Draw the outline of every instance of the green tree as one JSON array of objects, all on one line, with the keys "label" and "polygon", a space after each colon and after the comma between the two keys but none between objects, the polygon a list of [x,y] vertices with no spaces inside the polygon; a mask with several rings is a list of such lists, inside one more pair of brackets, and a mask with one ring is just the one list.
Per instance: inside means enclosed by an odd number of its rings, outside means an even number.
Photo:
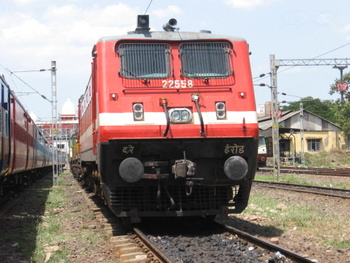
[{"label": "green tree", "polygon": [[[334,84],[331,85],[330,89],[329,94],[332,95],[335,93],[341,94],[340,93],[342,92],[338,91],[337,92],[336,84],[341,82],[340,79],[335,79]],[[349,72],[343,75],[343,82],[348,83],[349,85],[350,81],[350,72]],[[350,101],[350,95],[348,91],[345,91],[344,94],[344,99],[348,101]]]},{"label": "green tree", "polygon": [[[344,91],[344,102],[343,102],[339,99],[335,102],[334,109],[333,111],[337,121],[337,123],[341,126],[345,136],[348,137],[350,136],[350,95],[349,91]],[[332,95],[336,93],[340,94],[342,92],[338,91],[337,92],[336,84],[341,82],[340,79],[335,79],[334,84],[331,85],[330,89],[329,94]],[[343,74],[343,82],[350,84],[350,72]]]},{"label": "green tree", "polygon": [[[326,100],[322,101],[320,99],[311,97],[311,96],[303,98],[298,101],[294,102],[288,102],[288,105],[280,107],[284,111],[288,110],[299,111],[300,109],[300,103],[302,103],[304,109],[309,111],[327,120],[336,124],[341,127],[343,132],[346,137],[350,138],[350,92],[345,90],[344,95],[344,103],[339,99],[334,101],[330,100]],[[331,84],[329,94],[331,95],[336,94],[340,94],[340,91],[337,91],[336,84],[340,83],[340,79],[335,79],[334,84]],[[343,82],[350,83],[350,72],[343,75]]]},{"label": "green tree", "polygon": [[341,126],[343,131],[346,136],[346,137],[350,136],[350,102],[348,101],[343,102],[345,103],[341,103],[339,100],[338,102],[334,108],[334,114],[336,118],[337,122],[338,125]]},{"label": "green tree", "polygon": [[304,109],[309,111],[325,119],[334,123],[338,124],[338,121],[334,111],[336,108],[334,104],[331,100],[327,100],[321,101],[320,99],[309,96],[309,97],[302,98],[300,101],[293,102],[289,102],[289,105],[283,106],[282,107],[282,111],[288,110],[299,111],[300,109],[300,104],[302,103]]}]

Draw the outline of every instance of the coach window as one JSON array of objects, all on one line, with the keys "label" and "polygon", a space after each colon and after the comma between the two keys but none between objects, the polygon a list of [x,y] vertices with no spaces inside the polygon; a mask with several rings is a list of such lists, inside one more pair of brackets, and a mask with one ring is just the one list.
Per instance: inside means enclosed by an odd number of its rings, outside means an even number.
[{"label": "coach window", "polygon": [[65,144],[57,144],[57,148],[60,149],[65,149]]},{"label": "coach window", "polygon": [[8,110],[9,94],[8,87],[3,84],[1,84],[1,106],[6,110]]},{"label": "coach window", "polygon": [[1,87],[0,95],[1,107],[3,107],[3,99],[4,93],[3,95],[4,90],[3,92],[4,86],[0,81]]},{"label": "coach window", "polygon": [[9,90],[7,86],[2,83],[1,84],[1,92],[0,90],[1,96],[1,102],[0,100],[1,106],[4,110],[3,112],[4,116],[3,118],[4,122],[4,126],[1,125],[4,130],[5,133],[4,133],[7,138],[9,135],[9,96]]},{"label": "coach window", "polygon": [[225,78],[233,74],[233,67],[231,63],[231,58],[232,50],[230,46],[227,42],[190,42],[188,43],[182,43],[179,48],[181,63],[181,71],[182,75],[188,78]]},{"label": "coach window", "polygon": [[166,78],[170,77],[171,73],[170,53],[170,47],[168,44],[160,43],[124,43],[119,46],[117,53],[119,54],[121,63],[120,71],[119,73],[122,77],[130,79],[145,79]]}]

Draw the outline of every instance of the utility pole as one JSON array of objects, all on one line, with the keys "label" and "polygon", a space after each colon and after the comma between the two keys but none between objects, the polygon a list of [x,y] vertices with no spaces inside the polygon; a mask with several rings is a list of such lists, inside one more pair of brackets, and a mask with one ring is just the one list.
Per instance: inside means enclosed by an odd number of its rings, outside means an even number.
[{"label": "utility pole", "polygon": [[[280,165],[279,138],[278,115],[277,85],[277,71],[279,67],[284,66],[332,66],[341,70],[341,82],[342,80],[342,73],[343,69],[350,65],[350,58],[344,58],[322,59],[315,58],[313,59],[280,59],[276,60],[274,54],[270,55],[271,81],[272,112],[272,118],[273,122],[272,127],[273,149],[274,170],[274,174],[278,181],[280,172]],[[303,106],[301,103],[300,116],[300,120],[301,130],[303,134],[303,124]],[[303,148],[304,139],[302,139],[302,152]],[[302,134],[302,138],[304,137]]]},{"label": "utility pole", "polygon": [[301,100],[300,105],[300,127],[301,145],[301,151],[300,156],[301,154],[301,165],[304,166],[305,166],[305,161],[304,146],[305,140],[304,131],[304,127],[303,123],[304,115],[303,103]]},{"label": "utility pole", "polygon": [[[58,128],[57,121],[58,123],[57,112],[57,96],[56,67],[56,61],[51,61],[51,68],[49,69],[29,70],[21,71],[17,71],[13,72],[7,69],[11,74],[17,73],[20,72],[38,72],[51,71],[51,101],[48,99],[42,94],[30,86],[21,79],[18,76],[14,75],[16,77],[34,91],[34,93],[35,93],[39,94],[42,98],[50,102],[51,104],[52,115],[51,130],[52,153],[52,157],[53,179],[53,185],[57,185],[58,175],[59,174],[58,167],[58,151],[56,146],[55,148],[55,140],[57,140],[58,133]],[[56,134],[56,138],[53,134],[55,130]],[[56,144],[57,146],[57,141]]]},{"label": "utility pole", "polygon": [[[300,121],[300,137],[301,143],[300,154],[301,162],[302,166],[305,166],[305,155],[304,153],[305,149],[304,142],[305,144],[304,127],[304,113],[303,102],[307,101],[314,101],[312,100],[303,100],[303,97],[289,94],[283,92],[280,94],[287,96],[296,97],[300,99],[300,109],[299,113]],[[291,103],[288,101],[283,101],[281,102],[286,102]]]},{"label": "utility pole", "polygon": [[[57,141],[58,132],[58,128],[57,121],[58,123],[57,114],[57,93],[56,70],[56,61],[51,61],[51,92],[52,114],[52,130],[51,134],[52,144],[52,153],[53,181],[53,185],[56,186],[58,185],[58,176],[59,172],[58,153],[57,144],[55,148],[55,140]],[[54,134],[55,131],[55,136]]]},{"label": "utility pole", "polygon": [[277,75],[278,65],[276,65],[275,55],[270,55],[271,77],[271,100],[272,108],[271,112],[272,118],[272,129],[273,151],[273,163],[274,175],[277,181],[279,181],[280,175],[280,163],[279,130],[278,118],[279,116],[279,105],[277,95]]}]

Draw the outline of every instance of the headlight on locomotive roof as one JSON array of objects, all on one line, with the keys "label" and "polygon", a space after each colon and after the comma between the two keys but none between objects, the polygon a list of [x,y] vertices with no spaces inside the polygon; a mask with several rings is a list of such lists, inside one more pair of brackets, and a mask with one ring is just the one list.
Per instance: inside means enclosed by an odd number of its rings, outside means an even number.
[{"label": "headlight on locomotive roof", "polygon": [[216,102],[215,106],[216,110],[216,113],[217,119],[225,119],[226,117],[226,106],[225,102]]},{"label": "headlight on locomotive roof", "polygon": [[180,123],[188,123],[192,121],[192,112],[187,108],[173,108],[169,110],[169,112],[170,122],[173,123],[177,124]]}]

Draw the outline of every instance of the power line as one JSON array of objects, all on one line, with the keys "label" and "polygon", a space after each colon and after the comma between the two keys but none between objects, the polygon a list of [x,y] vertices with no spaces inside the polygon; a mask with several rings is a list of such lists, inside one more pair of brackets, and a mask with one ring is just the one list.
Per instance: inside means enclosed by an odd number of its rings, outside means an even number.
[{"label": "power line", "polygon": [[[10,73],[11,77],[12,75],[16,77],[19,80],[25,85],[31,89],[36,93],[42,97],[44,99],[50,102],[51,104],[51,101],[46,97],[34,88],[31,86],[29,84],[19,77],[13,72],[6,68],[5,69]],[[25,72],[34,72],[34,70],[30,71],[22,71]],[[35,70],[38,71],[46,71],[44,70]]]},{"label": "power line", "polygon": [[[331,50],[324,53],[315,57],[314,57],[310,59],[315,59],[330,53],[334,51],[344,47],[348,45],[350,45],[350,41],[349,43],[347,43]],[[280,71],[279,73],[285,72],[286,71],[290,69],[295,67],[297,65],[286,68],[285,69]]]},{"label": "power line", "polygon": [[[350,41],[349,43],[344,44],[333,49],[319,55],[315,57],[314,57],[310,59],[315,59],[323,56],[330,53],[347,46],[350,45]],[[263,79],[267,78],[270,73],[270,72],[268,73],[259,75],[259,76],[252,78],[255,79],[259,78]],[[280,71],[279,73],[285,72],[286,71],[290,69],[295,67],[296,66],[292,66],[287,68],[286,68]]]},{"label": "power line", "polygon": [[350,41],[349,43],[347,43],[343,45],[329,51],[322,54],[318,56],[314,57],[315,58],[313,59],[318,58],[332,52],[342,48],[348,45],[350,45]]},{"label": "power line", "polygon": [[153,1],[154,0],[150,0],[150,2],[147,8],[146,9],[145,13],[143,14],[146,14]]}]

